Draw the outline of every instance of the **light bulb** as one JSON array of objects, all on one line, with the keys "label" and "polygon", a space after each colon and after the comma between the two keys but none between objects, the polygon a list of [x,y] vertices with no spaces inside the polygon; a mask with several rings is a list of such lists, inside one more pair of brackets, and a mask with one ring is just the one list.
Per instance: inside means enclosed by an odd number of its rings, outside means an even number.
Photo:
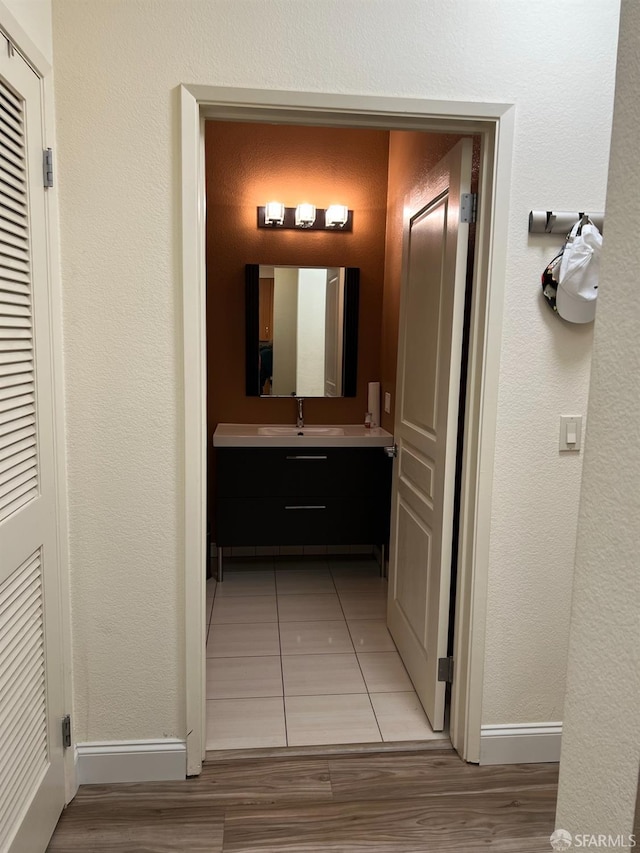
[{"label": "light bulb", "polygon": [[301,227],[309,227],[314,224],[316,216],[316,209],[314,205],[306,203],[303,203],[296,206],[295,221],[296,226]]},{"label": "light bulb", "polygon": [[349,210],[346,205],[333,204],[326,209],[325,216],[325,223],[326,227],[342,227],[347,223]]},{"label": "light bulb", "polygon": [[270,201],[265,206],[265,223],[269,225],[283,225],[285,214],[285,208],[284,204],[276,201]]}]

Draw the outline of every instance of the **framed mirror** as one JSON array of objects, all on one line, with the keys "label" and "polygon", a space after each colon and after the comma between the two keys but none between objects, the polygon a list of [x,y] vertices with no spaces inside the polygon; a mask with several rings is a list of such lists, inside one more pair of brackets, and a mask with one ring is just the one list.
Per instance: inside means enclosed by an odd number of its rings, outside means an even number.
[{"label": "framed mirror", "polygon": [[346,267],[308,267],[248,264],[246,268],[246,396],[283,397],[356,397],[357,373],[359,286],[359,269]]}]

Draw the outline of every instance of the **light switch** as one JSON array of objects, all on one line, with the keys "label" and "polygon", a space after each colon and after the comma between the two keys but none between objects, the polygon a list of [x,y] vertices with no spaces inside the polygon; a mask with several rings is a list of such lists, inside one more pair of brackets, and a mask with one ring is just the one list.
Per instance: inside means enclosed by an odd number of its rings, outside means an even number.
[{"label": "light switch", "polygon": [[384,410],[387,414],[391,412],[391,396],[390,392],[385,392],[384,397]]},{"label": "light switch", "polygon": [[559,447],[560,451],[578,451],[581,449],[582,429],[582,416],[563,416],[560,420],[560,440]]}]

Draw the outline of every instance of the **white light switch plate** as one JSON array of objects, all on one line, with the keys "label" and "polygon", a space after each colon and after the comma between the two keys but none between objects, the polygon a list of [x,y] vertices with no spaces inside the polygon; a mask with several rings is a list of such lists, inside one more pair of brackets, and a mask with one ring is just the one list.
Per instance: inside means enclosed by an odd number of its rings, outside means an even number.
[{"label": "white light switch plate", "polygon": [[580,451],[582,442],[582,416],[562,416],[560,419],[560,436],[559,447],[560,451]]},{"label": "white light switch plate", "polygon": [[391,396],[390,392],[385,392],[384,397],[384,410],[386,413],[390,413],[391,409]]}]

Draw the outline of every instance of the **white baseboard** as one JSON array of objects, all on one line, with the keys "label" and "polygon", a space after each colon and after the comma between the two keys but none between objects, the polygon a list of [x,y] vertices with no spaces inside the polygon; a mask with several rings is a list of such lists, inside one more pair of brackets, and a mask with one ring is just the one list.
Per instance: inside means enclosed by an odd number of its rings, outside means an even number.
[{"label": "white baseboard", "polygon": [[136,782],[181,780],[186,778],[186,743],[178,739],[161,739],[109,742],[77,743],[77,779],[79,784],[101,784],[117,782]]},{"label": "white baseboard", "polygon": [[483,725],[481,730],[480,763],[488,765],[497,764],[555,762],[560,761],[562,722],[550,722],[548,723],[497,725]]}]

